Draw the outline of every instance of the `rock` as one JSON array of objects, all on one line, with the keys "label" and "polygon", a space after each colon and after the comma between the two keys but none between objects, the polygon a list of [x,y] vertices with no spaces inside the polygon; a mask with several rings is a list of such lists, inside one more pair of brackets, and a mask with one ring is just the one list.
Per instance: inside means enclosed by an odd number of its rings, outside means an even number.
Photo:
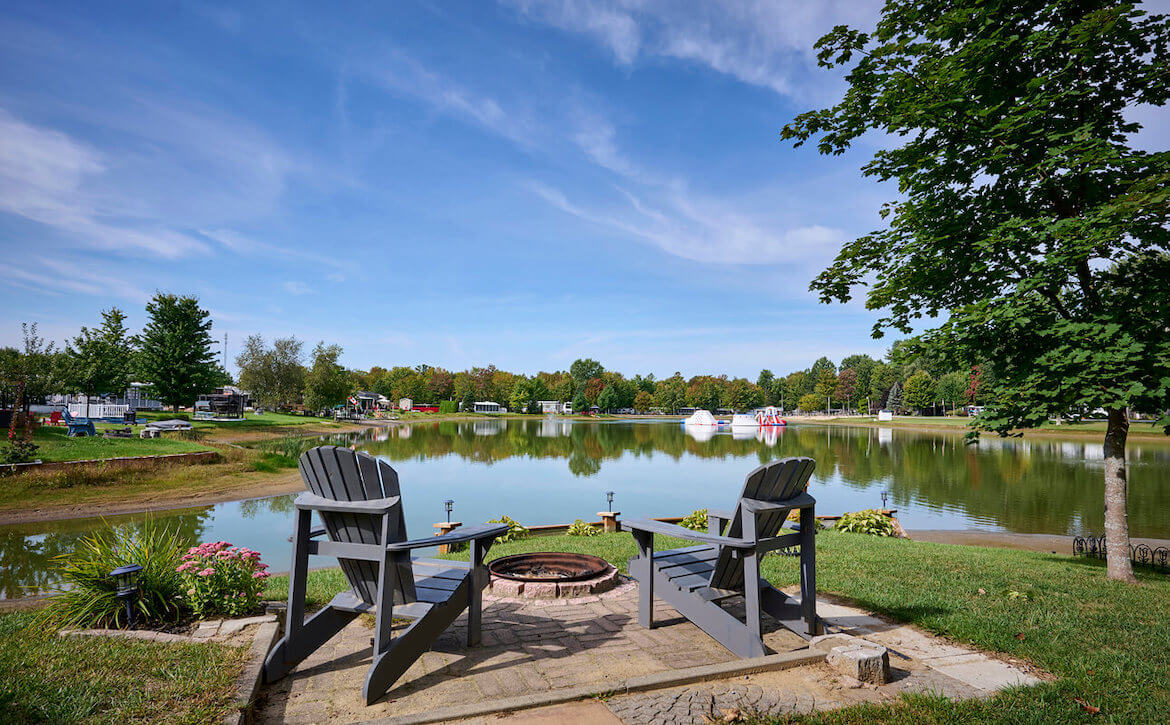
[{"label": "rock", "polygon": [[856,644],[837,646],[829,650],[827,662],[842,674],[865,683],[884,684],[890,681],[890,671],[888,650],[884,647],[867,642]]},{"label": "rock", "polygon": [[844,646],[857,646],[868,644],[866,641],[851,635],[840,633],[835,633],[816,636],[811,639],[808,648],[827,652],[835,647]]}]

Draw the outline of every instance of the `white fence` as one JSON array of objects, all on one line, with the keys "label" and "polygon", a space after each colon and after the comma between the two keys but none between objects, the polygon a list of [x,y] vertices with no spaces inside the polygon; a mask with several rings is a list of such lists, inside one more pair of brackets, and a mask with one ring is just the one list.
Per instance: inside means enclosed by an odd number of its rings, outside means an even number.
[{"label": "white fence", "polygon": [[68,406],[70,415],[75,417],[84,418],[84,417],[105,419],[110,418],[114,418],[121,419],[130,409],[128,405],[119,405],[99,403],[89,403],[88,406],[84,403],[70,403]]}]

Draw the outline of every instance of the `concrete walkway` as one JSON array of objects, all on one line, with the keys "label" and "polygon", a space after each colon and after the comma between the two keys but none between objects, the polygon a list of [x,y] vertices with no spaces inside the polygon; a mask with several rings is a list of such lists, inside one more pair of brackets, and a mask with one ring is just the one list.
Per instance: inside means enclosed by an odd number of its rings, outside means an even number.
[{"label": "concrete walkway", "polygon": [[[1039,681],[1021,669],[906,626],[895,626],[856,610],[826,602],[818,607],[831,626],[889,647],[895,682],[876,688],[840,677],[823,662],[779,671],[752,672],[748,668],[734,677],[718,676],[743,663],[660,601],[655,603],[657,627],[649,632],[638,625],[636,587],[629,583],[607,594],[575,600],[540,601],[485,599],[483,646],[466,649],[464,618],[458,620],[382,699],[366,708],[359,693],[370,661],[372,623],[361,617],[284,679],[266,688],[256,710],[257,723],[358,722],[398,723],[461,720],[484,722],[505,718],[513,722],[696,722],[706,714],[728,709],[777,714],[805,712],[891,698],[905,690],[938,692],[951,697],[981,697],[1009,684],[1029,684]],[[790,660],[792,664],[813,662],[804,641],[765,616],[765,642],[776,654],[770,660]],[[476,717],[505,706],[513,711]]]}]

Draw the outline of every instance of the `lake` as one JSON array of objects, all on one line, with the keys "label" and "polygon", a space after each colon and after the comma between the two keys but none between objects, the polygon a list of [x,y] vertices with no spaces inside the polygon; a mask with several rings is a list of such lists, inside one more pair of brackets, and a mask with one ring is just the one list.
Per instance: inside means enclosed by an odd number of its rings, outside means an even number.
[{"label": "lake", "polygon": [[[526,525],[566,523],[578,518],[593,521],[606,506],[605,491],[612,490],[623,518],[684,515],[697,508],[728,508],[733,504],[746,474],[758,464],[788,456],[810,456],[818,462],[809,491],[818,499],[817,513],[832,514],[881,506],[883,490],[906,529],[971,529],[1025,533],[1077,534],[1103,531],[1103,465],[1100,440],[982,438],[976,445],[965,446],[961,433],[803,425],[768,431],[688,432],[675,421],[585,422],[493,419],[484,421],[407,424],[355,434],[348,441],[393,464],[400,476],[408,531],[412,537],[430,536],[444,516],[443,500],[455,500],[453,519],[469,524],[506,514]],[[258,550],[276,572],[289,569],[293,495],[285,495],[155,514],[191,541],[224,540]],[[96,518],[0,527],[0,599],[27,596],[53,586],[52,556],[70,551],[78,538],[106,525]],[[1129,444],[1131,534],[1170,539],[1170,444],[1140,441]],[[136,515],[107,518],[108,523],[133,524],[143,517]]]}]

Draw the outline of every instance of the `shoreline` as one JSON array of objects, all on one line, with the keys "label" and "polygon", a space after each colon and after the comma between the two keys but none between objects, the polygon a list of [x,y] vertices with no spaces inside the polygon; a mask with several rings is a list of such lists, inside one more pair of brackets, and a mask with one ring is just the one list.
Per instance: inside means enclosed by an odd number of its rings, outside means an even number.
[{"label": "shoreline", "polygon": [[[901,421],[897,419],[891,422],[879,422],[871,418],[860,417],[843,417],[785,416],[790,425],[830,425],[844,427],[911,430],[934,433],[966,434],[970,429],[967,425],[953,425],[933,423],[919,418]],[[1067,427],[1014,430],[1023,438],[1062,438],[1080,440],[1104,440],[1104,431],[1077,429],[1073,423]],[[1134,429],[1132,422],[1128,437],[1128,442],[1163,443],[1170,445],[1170,437],[1157,429]],[[999,438],[996,433],[982,432],[982,437]]]}]

